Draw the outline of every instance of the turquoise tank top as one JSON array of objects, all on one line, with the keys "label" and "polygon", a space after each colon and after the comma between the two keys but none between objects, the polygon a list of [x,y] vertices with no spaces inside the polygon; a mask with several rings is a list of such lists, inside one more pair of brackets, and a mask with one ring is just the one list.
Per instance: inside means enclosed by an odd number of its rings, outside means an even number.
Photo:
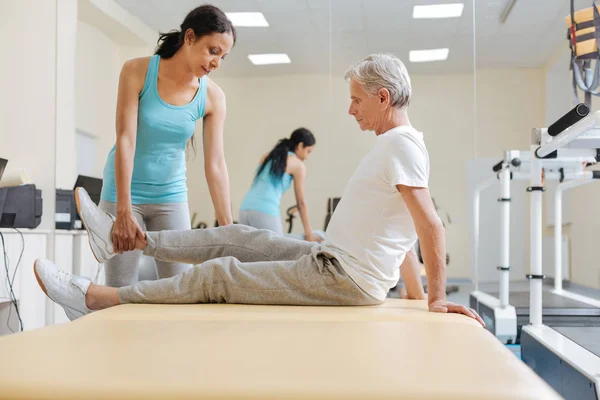
[{"label": "turquoise tank top", "polygon": [[[199,89],[191,102],[182,106],[175,106],[167,103],[159,97],[157,86],[160,56],[156,54],[150,58],[144,86],[139,96],[136,144],[131,184],[131,196],[132,204],[154,204],[183,202],[187,201],[186,166],[186,144],[195,131],[196,121],[204,116],[208,82],[206,77],[201,78]],[[115,160],[116,146],[115,144],[108,155],[104,170],[101,199],[110,202],[116,202]]]},{"label": "turquoise tank top", "polygon": [[[242,210],[256,210],[274,216],[280,216],[280,201],[284,192],[288,190],[293,179],[292,175],[285,173],[279,181],[270,174],[271,161],[269,161],[261,173],[255,179],[251,188],[244,198],[240,208]],[[296,155],[292,152],[288,152],[288,155]],[[257,172],[260,167],[259,165]]]}]

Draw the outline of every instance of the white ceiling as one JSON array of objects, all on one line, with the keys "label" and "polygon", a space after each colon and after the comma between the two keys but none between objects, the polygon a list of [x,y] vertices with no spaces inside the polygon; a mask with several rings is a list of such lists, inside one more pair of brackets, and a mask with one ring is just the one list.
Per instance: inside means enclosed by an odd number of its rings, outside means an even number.
[{"label": "white ceiling", "polygon": [[[238,28],[238,42],[217,73],[222,76],[264,76],[290,74],[317,73],[341,75],[347,66],[371,53],[380,52],[394,53],[403,59],[411,73],[472,73],[475,54],[478,67],[540,67],[561,46],[567,46],[564,18],[569,13],[569,0],[517,0],[506,23],[500,24],[499,17],[508,0],[466,0],[463,15],[459,18],[434,20],[416,20],[412,18],[413,5],[452,3],[461,0],[214,0],[210,2],[227,12],[259,11],[263,13],[271,26],[264,28]],[[186,13],[203,2],[196,0],[115,0],[124,8],[154,29],[162,32],[178,28]],[[409,50],[448,47],[450,51],[448,61],[428,63],[408,63]],[[269,66],[253,66],[247,58],[248,53],[289,53],[292,64]],[[576,0],[577,9],[591,6],[591,0]],[[473,1],[475,2],[475,25],[473,19]]]}]

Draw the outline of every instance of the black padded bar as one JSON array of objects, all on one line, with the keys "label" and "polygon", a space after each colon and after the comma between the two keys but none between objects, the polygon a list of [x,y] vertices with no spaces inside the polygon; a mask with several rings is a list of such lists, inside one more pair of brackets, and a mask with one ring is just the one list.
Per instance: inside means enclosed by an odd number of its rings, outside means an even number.
[{"label": "black padded bar", "polygon": [[576,43],[578,43],[596,38],[595,32],[592,32],[590,33],[577,36],[576,37]]},{"label": "black padded bar", "polygon": [[597,153],[595,158],[597,162],[600,162],[600,149],[596,149]]},{"label": "black padded bar", "polygon": [[592,171],[593,175],[592,179],[600,179],[600,171],[596,170],[597,171]]},{"label": "black padded bar", "polygon": [[559,170],[560,176],[559,182],[562,183],[564,180],[564,168],[561,167]]},{"label": "black padded bar", "polygon": [[501,170],[502,169],[503,161],[501,161],[499,162],[493,166],[493,172],[497,172]]},{"label": "black padded bar", "polygon": [[[593,20],[584,21],[580,23],[577,23],[575,24],[576,30],[577,31],[589,28],[594,27],[594,20],[592,19]],[[569,30],[568,34],[569,40],[571,35],[570,31]]]},{"label": "black padded bar", "polygon": [[544,157],[539,157],[538,153],[537,153],[540,148],[539,146],[535,151],[534,154],[537,158],[546,159],[556,159],[558,155],[557,150],[554,151],[550,153]]},{"label": "black padded bar", "polygon": [[531,187],[527,187],[526,191],[529,192],[538,191],[542,191],[542,192],[546,191],[546,188],[543,186],[535,186]]},{"label": "black padded bar", "polygon": [[553,137],[556,136],[574,124],[588,115],[590,111],[590,109],[588,105],[584,103],[580,103],[551,125],[548,128],[548,134]]},{"label": "black padded bar", "polygon": [[[510,180],[514,179],[513,178],[513,173],[514,172],[510,171]],[[496,174],[497,179],[500,179],[500,175],[498,171]]]},{"label": "black padded bar", "polygon": [[530,274],[528,274],[526,275],[527,279],[545,279],[546,276],[542,274],[543,275]]}]

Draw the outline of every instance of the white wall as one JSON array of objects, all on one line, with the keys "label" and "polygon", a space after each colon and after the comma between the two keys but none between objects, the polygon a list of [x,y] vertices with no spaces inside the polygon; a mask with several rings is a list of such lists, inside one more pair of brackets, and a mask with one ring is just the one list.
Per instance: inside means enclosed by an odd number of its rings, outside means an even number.
[{"label": "white wall", "polygon": [[30,178],[42,192],[44,204],[41,228],[53,229],[55,200],[54,185],[55,168],[56,90],[56,24],[57,2],[53,0],[44,1],[30,0],[21,1],[0,1],[0,36],[5,38],[2,51],[4,56],[0,65],[0,157],[9,159],[8,169],[25,169]]},{"label": "white wall", "polygon": [[[119,56],[119,46],[96,28],[78,20],[77,32],[76,62],[75,66],[76,128],[96,138],[95,175],[101,178],[106,157],[115,140],[115,120],[118,79],[121,66]],[[76,182],[72,181],[71,187]]]},{"label": "white wall", "polygon": [[58,8],[57,41],[57,56],[56,60],[57,66],[56,107],[57,111],[56,126],[56,188],[71,189],[76,180],[76,172],[74,157],[76,151],[74,139],[75,127],[75,60],[77,33],[77,0],[62,0],[57,3]]},{"label": "white wall", "polygon": [[[469,196],[476,183],[493,175],[489,166],[501,160],[505,150],[529,150],[532,128],[544,126],[544,75],[540,69],[478,69],[477,74],[477,160],[469,163],[470,170],[466,171],[469,188],[466,192]],[[481,194],[480,216],[479,277],[480,281],[497,281],[499,277],[497,268],[500,258],[500,207],[498,201],[499,185],[495,184]],[[526,182],[512,182],[511,187],[511,199],[510,254],[511,280],[523,281],[529,269],[529,197],[525,195]],[[472,199],[465,199],[468,223],[471,224]],[[484,172],[471,169],[485,166]],[[472,246],[472,242],[468,240],[466,248]],[[467,231],[471,234],[471,225]]]},{"label": "white wall", "polygon": [[[115,122],[119,75],[124,62],[131,58],[151,55],[153,50],[147,47],[125,46],[116,43],[102,31],[80,19],[77,24],[77,41],[75,70],[76,128],[95,138],[96,146],[94,176],[101,178],[107,155],[116,140]],[[74,156],[69,162],[75,163]],[[74,179],[70,185],[74,185]]]}]

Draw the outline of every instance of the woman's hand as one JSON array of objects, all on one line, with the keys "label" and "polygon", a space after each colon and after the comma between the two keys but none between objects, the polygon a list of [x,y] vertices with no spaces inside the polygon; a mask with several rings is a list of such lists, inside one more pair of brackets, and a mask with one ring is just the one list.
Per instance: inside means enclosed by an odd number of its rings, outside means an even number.
[{"label": "woman's hand", "polygon": [[112,234],[113,246],[115,252],[121,254],[126,251],[136,250],[136,237],[144,242],[145,238],[144,233],[135,218],[131,212],[125,213],[117,213],[117,216],[113,226]]},{"label": "woman's hand", "polygon": [[305,238],[306,241],[315,242],[322,242],[323,239],[320,237],[311,233],[309,234],[305,234],[304,238]]}]

